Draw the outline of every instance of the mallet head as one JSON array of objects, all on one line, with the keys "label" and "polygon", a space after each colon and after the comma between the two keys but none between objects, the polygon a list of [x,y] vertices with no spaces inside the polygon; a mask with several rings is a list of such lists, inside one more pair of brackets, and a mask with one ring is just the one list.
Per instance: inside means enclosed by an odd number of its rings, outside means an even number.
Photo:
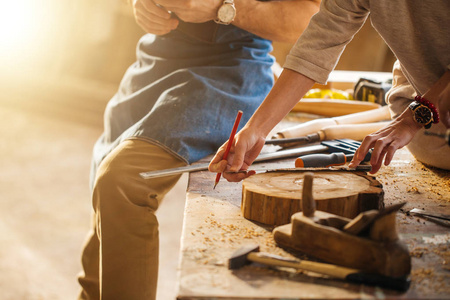
[{"label": "mallet head", "polygon": [[259,252],[259,246],[257,245],[248,245],[250,246],[245,246],[240,248],[234,252],[229,260],[228,267],[228,269],[237,269],[242,267],[247,264],[251,263],[251,261],[247,259],[248,254],[252,252]]}]

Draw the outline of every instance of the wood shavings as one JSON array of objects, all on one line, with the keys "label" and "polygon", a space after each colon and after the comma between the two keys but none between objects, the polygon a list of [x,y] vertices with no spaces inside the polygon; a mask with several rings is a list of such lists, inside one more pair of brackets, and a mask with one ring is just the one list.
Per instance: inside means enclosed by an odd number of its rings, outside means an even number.
[{"label": "wood shavings", "polygon": [[436,235],[432,237],[423,237],[423,239],[425,243],[436,244],[443,244],[450,243],[450,233],[446,234],[440,235]]},{"label": "wood shavings", "polygon": [[420,290],[424,294],[430,294],[431,292],[435,295],[446,295],[450,294],[450,286],[448,283],[450,279],[450,274],[443,274],[437,275],[432,268],[420,268],[412,271],[411,274],[412,283],[416,289]]},{"label": "wood shavings", "polygon": [[414,187],[411,187],[407,189],[407,192],[411,193],[415,193],[420,194],[420,193],[417,187],[413,186]]},{"label": "wood shavings", "polygon": [[[433,244],[429,246],[419,246],[414,248],[410,253],[413,258],[416,259],[413,263],[413,269],[411,272],[411,280],[417,290],[424,295],[432,293],[433,295],[440,294],[450,295],[450,272],[442,272],[442,270],[450,271],[450,244],[445,244],[435,245]],[[428,261],[435,260],[437,258],[440,263],[436,266],[426,266]]]},{"label": "wood shavings", "polygon": [[429,252],[429,249],[424,247],[417,247],[419,248],[415,248],[412,252],[411,250],[410,254],[412,257],[421,258],[424,254]]}]

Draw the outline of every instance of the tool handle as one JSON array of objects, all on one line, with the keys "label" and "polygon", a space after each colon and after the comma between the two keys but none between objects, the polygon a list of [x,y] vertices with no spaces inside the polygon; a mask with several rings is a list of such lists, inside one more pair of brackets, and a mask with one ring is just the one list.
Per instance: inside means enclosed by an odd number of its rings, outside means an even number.
[{"label": "tool handle", "polygon": [[299,260],[284,258],[284,257],[267,253],[257,252],[252,252],[247,255],[247,259],[254,262],[270,266],[279,267],[286,267],[303,270],[314,272],[320,274],[329,276],[341,279],[345,279],[348,274],[355,273],[359,270],[339,266],[331,264],[315,262],[311,261]]},{"label": "tool handle", "polygon": [[362,112],[347,115],[338,117],[318,119],[310,121],[297,125],[282,130],[276,134],[273,138],[292,138],[304,136],[317,132],[328,126],[336,125],[355,124],[368,123],[389,120],[391,119],[389,110],[387,106],[384,106],[380,108]]},{"label": "tool handle", "polygon": [[375,103],[363,101],[353,100],[331,99],[324,99],[306,98],[298,102],[291,111],[309,113],[329,117],[333,117],[346,115],[376,109],[380,107],[380,105]]},{"label": "tool handle", "polygon": [[306,136],[317,132],[323,128],[329,126],[338,124],[331,118],[324,118],[322,119],[318,119],[310,121],[297,125],[282,130],[272,137],[273,139],[288,138],[294,138]]},{"label": "tool handle", "polygon": [[375,274],[363,273],[356,269],[348,268],[331,264],[309,261],[292,260],[280,256],[258,252],[252,252],[247,255],[247,259],[254,262],[276,267],[286,267],[304,270],[345,280],[355,283],[371,285],[375,285],[386,288],[402,291],[406,291],[410,285],[410,281],[405,278],[398,278]]},{"label": "tool handle", "polygon": [[333,118],[337,124],[341,125],[344,124],[353,124],[368,123],[381,121],[390,120],[391,118],[390,112],[388,106],[382,106],[380,108],[361,112],[355,113]]},{"label": "tool handle", "polygon": [[303,180],[302,194],[302,198],[301,202],[303,214],[306,217],[313,218],[316,209],[315,202],[313,196],[313,183],[314,173],[310,172],[306,172],[304,175]]},{"label": "tool handle", "polygon": [[323,154],[315,154],[305,155],[300,157],[295,160],[295,168],[310,168],[336,166],[345,164],[347,161],[347,157],[344,153],[340,152],[341,153]]},{"label": "tool handle", "polygon": [[351,282],[355,283],[371,285],[378,286],[385,288],[396,290],[404,292],[408,290],[410,286],[410,280],[407,278],[402,278],[390,277],[376,274],[372,274],[357,272],[359,273],[354,273],[347,275],[345,279]]},{"label": "tool handle", "polygon": [[364,139],[368,135],[381,129],[388,125],[391,121],[384,121],[386,122],[381,122],[362,124],[354,124],[340,125],[330,126],[326,127],[319,131],[320,139],[321,141],[325,140],[342,139],[351,139],[360,141]]}]

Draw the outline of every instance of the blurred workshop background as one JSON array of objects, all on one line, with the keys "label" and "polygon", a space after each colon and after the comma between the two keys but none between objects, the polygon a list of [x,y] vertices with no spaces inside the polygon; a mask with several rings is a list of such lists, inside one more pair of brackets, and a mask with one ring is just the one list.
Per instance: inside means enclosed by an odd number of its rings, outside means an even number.
[{"label": "blurred workshop background", "polygon": [[[106,103],[115,92],[125,70],[135,59],[135,46],[143,31],[135,24],[131,8],[121,0],[82,0],[72,1],[50,0],[23,0],[19,1],[1,0],[0,13],[0,179],[0,298],[6,300],[75,299],[79,291],[76,276],[80,269],[80,255],[84,238],[89,228],[91,207],[88,184],[90,157],[93,144],[102,131],[102,114]],[[162,256],[158,299],[174,299],[179,243],[187,179],[186,174],[166,199],[160,210]],[[366,71],[391,71],[394,57],[382,40],[367,22],[343,55],[336,69]],[[274,54],[281,66],[291,45],[274,43]]]}]

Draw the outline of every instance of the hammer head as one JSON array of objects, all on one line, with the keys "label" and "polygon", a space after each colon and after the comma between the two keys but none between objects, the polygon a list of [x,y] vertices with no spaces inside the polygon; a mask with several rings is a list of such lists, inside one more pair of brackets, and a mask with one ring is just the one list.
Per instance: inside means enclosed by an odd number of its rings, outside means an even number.
[{"label": "hammer head", "polygon": [[257,245],[248,245],[250,246],[245,246],[240,248],[234,252],[229,260],[228,269],[237,269],[242,267],[245,265],[250,263],[251,261],[247,259],[248,254],[252,252],[259,252],[259,246]]}]

